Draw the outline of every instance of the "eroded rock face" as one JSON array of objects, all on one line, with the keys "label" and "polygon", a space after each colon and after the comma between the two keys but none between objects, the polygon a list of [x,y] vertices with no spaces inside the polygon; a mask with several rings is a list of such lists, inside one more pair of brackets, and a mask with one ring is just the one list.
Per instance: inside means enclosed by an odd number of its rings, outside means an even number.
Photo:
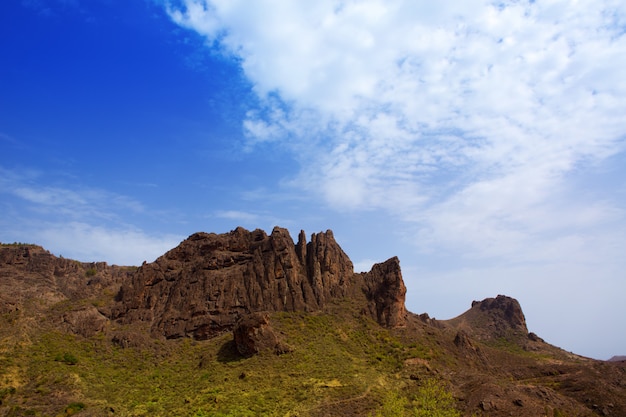
[{"label": "eroded rock face", "polygon": [[370,272],[363,274],[370,311],[379,323],[388,327],[399,327],[404,326],[406,322],[407,313],[405,305],[406,288],[402,276],[398,257],[394,257],[382,263],[375,264]]},{"label": "eroded rock face", "polygon": [[382,325],[397,326],[405,312],[404,304],[405,289],[397,261],[377,267],[368,275],[354,274],[352,262],[335,241],[332,231],[312,235],[307,244],[304,232],[300,233],[298,243],[294,243],[287,230],[276,227],[269,236],[262,230],[248,231],[240,227],[226,234],[196,233],[153,263],[143,265],[121,290],[118,298],[120,302],[112,315],[123,323],[130,323],[138,320],[151,322],[152,333],[170,338],[187,337],[206,339],[234,327],[239,317],[250,313],[262,311],[316,311],[324,307],[329,301],[362,291],[366,293],[374,306],[372,310]]}]

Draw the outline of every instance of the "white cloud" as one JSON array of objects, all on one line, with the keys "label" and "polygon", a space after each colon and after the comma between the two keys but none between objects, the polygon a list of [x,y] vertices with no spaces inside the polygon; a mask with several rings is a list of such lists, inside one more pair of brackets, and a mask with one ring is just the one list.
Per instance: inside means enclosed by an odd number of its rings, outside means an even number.
[{"label": "white cloud", "polygon": [[110,263],[121,265],[139,265],[144,261],[151,262],[180,243],[182,239],[179,235],[151,236],[138,229],[115,229],[78,222],[67,223],[44,224],[37,228],[30,231],[29,235],[34,241],[58,255],[85,262],[100,261],[105,260]]},{"label": "white cloud", "polygon": [[180,236],[170,234],[150,235],[144,232],[138,227],[128,225],[128,219],[134,215],[150,216],[141,203],[130,197],[100,189],[80,186],[62,186],[46,185],[54,180],[40,172],[29,170],[14,171],[0,167],[0,195],[2,195],[3,216],[0,220],[0,228],[4,234],[0,238],[4,241],[19,241],[39,244],[56,254],[82,261],[103,261],[124,265],[137,265],[146,260],[151,261],[176,245],[182,240]]},{"label": "white cloud", "polygon": [[241,211],[233,210],[229,210],[225,211],[217,211],[215,214],[217,217],[227,219],[239,221],[246,223],[251,223],[253,224],[258,221],[259,215],[253,213]]},{"label": "white cloud", "polygon": [[7,192],[23,200],[29,205],[29,209],[45,214],[57,216],[61,214],[75,219],[79,219],[88,217],[106,219],[111,219],[117,217],[116,213],[122,212],[141,213],[144,209],[141,203],[129,197],[100,189],[83,187],[75,189],[53,186],[24,183],[18,181],[0,188],[0,192]]},{"label": "white cloud", "polygon": [[[239,57],[244,71],[267,106],[262,112],[250,112],[244,125],[252,141],[283,140],[297,152],[303,163],[302,176],[293,183],[318,193],[332,206],[342,209],[381,208],[434,231],[437,238],[448,234],[450,221],[468,232],[458,243],[487,234],[494,238],[524,243],[533,236],[526,230],[545,226],[545,216],[560,219],[556,211],[543,208],[572,169],[622,151],[626,132],[626,83],[620,73],[626,54],[624,27],[625,6],[614,2],[555,2],[548,6],[540,2],[447,2],[425,5],[401,1],[340,2],[332,1],[306,3],[185,0],[182,9],[168,8],[175,22],[195,30]],[[576,200],[570,202],[583,212],[595,208]],[[474,219],[474,227],[458,219],[468,216]],[[607,207],[608,214],[619,210]]]},{"label": "white cloud", "polygon": [[[626,201],[621,190],[591,180],[609,158],[624,152],[626,141],[626,83],[622,70],[626,62],[626,3],[613,0],[551,1],[469,1],[417,2],[400,0],[288,2],[284,1],[183,0],[181,7],[168,9],[176,23],[196,31],[237,58],[262,102],[261,108],[250,112],[244,124],[251,149],[260,141],[290,148],[302,167],[299,175],[286,183],[322,198],[330,207],[340,210],[380,210],[401,222],[407,241],[413,241],[419,253],[443,253],[470,263],[480,259],[506,276],[513,264],[543,265],[548,274],[565,265],[586,272],[601,264],[604,281],[621,261],[617,248],[626,246]],[[613,177],[625,177],[625,167],[614,167]],[[584,190],[577,179],[591,178]],[[540,265],[531,273],[540,274]]]}]

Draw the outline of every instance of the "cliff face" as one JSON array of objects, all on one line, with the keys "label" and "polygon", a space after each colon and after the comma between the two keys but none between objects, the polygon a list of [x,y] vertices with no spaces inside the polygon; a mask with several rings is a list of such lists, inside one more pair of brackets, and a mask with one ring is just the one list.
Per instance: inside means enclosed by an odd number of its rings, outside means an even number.
[{"label": "cliff face", "polygon": [[287,230],[276,227],[269,236],[261,230],[250,231],[240,228],[225,234],[196,233],[153,263],[143,265],[122,288],[118,296],[118,304],[113,311],[113,317],[124,323],[139,321],[149,322],[153,334],[173,338],[189,336],[198,339],[206,339],[233,328],[238,318],[247,313],[263,311],[313,311],[321,309],[332,300],[358,294],[365,294],[368,300],[367,310],[382,325],[395,327],[403,325],[406,314],[404,302],[406,292],[397,260],[377,266],[368,274],[354,274],[352,263],[334,239],[332,231],[312,235],[308,244],[304,232],[299,233],[298,244],[294,243]]},{"label": "cliff face", "polygon": [[369,302],[370,313],[381,324],[388,327],[400,327],[405,324],[407,312],[405,306],[406,287],[402,278],[399,260],[396,256],[384,262],[376,264],[372,267],[371,271],[362,275],[363,277],[366,290],[365,292]]}]

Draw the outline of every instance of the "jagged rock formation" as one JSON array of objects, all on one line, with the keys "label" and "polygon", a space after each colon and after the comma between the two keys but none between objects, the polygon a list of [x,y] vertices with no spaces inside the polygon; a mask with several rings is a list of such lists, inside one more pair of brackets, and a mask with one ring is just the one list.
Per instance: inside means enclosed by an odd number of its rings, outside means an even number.
[{"label": "jagged rock formation", "polygon": [[[173,407],[183,414],[190,409],[224,411],[241,400],[241,386],[254,395],[256,383],[263,379],[297,391],[299,399],[312,397],[307,406],[313,416],[366,415],[375,413],[380,404],[379,387],[382,380],[406,399],[418,398],[421,386],[434,378],[448,384],[463,415],[498,416],[579,415],[626,416],[626,362],[617,357],[615,362],[597,361],[572,354],[547,343],[528,330],[519,302],[505,295],[474,302],[469,310],[453,320],[438,320],[406,312],[404,301],[406,291],[397,257],[373,266],[371,272],[355,274],[349,259],[335,241],[331,231],[312,235],[309,243],[303,231],[295,244],[285,229],[276,228],[270,233],[240,229],[222,235],[197,233],[155,261],[139,268],[110,266],[58,258],[36,245],[0,245],[0,415],[67,415],[67,405],[80,400],[88,407],[84,415],[141,414],[156,406],[153,387],[141,386],[140,380],[170,394],[162,397],[162,411]],[[171,395],[188,381],[184,393],[198,392],[198,385],[229,389],[230,396],[209,397],[204,390],[194,397]],[[207,338],[233,329],[234,341],[226,335],[200,343],[156,340],[150,336]],[[291,354],[279,357],[268,355],[257,361],[240,358],[267,350]],[[318,397],[318,387],[337,388],[345,385],[347,398],[336,393]],[[114,389],[103,384],[99,375],[117,375]],[[80,365],[76,367],[60,359],[75,352]],[[359,311],[391,329],[385,330],[359,316]],[[284,370],[293,364],[305,365],[287,376]],[[185,372],[191,381],[171,377],[172,373]],[[121,383],[134,392],[119,396]],[[111,344],[132,349],[122,355]],[[154,367],[176,367],[161,374]],[[123,366],[137,360],[141,366]],[[196,380],[199,365],[204,375]],[[310,378],[311,368],[319,379]],[[130,397],[137,404],[128,407]]]},{"label": "jagged rock formation", "polygon": [[370,313],[376,318],[378,322],[388,327],[399,327],[404,325],[407,313],[404,302],[406,293],[406,288],[401,273],[399,260],[396,256],[382,263],[375,264],[369,273],[362,274],[366,288],[366,292],[369,302]]},{"label": "jagged rock formation", "polygon": [[364,274],[354,274],[352,263],[334,239],[332,231],[314,234],[307,244],[305,232],[301,231],[296,245],[286,229],[276,227],[269,236],[262,230],[248,231],[240,227],[227,234],[196,233],[153,263],[143,265],[121,289],[113,316],[123,323],[142,321],[150,323],[153,335],[161,335],[167,338],[190,337],[201,340],[232,329],[240,316],[257,311],[319,311],[332,300],[366,295],[368,304],[366,308],[381,325],[392,327],[403,326],[406,315],[404,303],[406,290],[402,278],[397,257],[374,266],[371,272]]}]

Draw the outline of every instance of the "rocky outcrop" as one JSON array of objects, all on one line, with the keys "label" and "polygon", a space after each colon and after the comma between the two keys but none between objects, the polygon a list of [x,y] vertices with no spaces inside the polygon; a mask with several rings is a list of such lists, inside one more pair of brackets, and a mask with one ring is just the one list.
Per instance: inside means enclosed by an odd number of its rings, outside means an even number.
[{"label": "rocky outcrop", "polygon": [[109,324],[109,320],[103,315],[93,306],[86,306],[77,309],[69,311],[63,314],[62,318],[62,322],[67,325],[68,330],[73,333],[86,337],[90,337],[105,330]]},{"label": "rocky outcrop", "polygon": [[233,332],[235,345],[239,353],[244,356],[251,356],[266,351],[270,351],[276,354],[282,354],[291,351],[291,348],[277,336],[270,323],[269,313],[265,312],[257,312],[242,316],[238,320]]},{"label": "rocky outcrop", "polygon": [[[0,313],[20,316],[27,314],[38,319],[45,316],[73,333],[88,336],[103,330],[108,323],[106,307],[101,313],[94,307],[85,307],[72,303],[79,300],[103,298],[104,291],[114,294],[119,290],[122,281],[128,277],[130,268],[110,266],[103,262],[95,263],[82,263],[74,260],[57,257],[39,246],[22,244],[2,245],[0,247]],[[63,303],[62,308],[50,311]],[[28,303],[28,309],[23,305]]]},{"label": "rocky outcrop", "polygon": [[370,272],[362,274],[364,280],[370,312],[376,319],[381,324],[388,327],[399,327],[404,326],[406,322],[407,312],[405,306],[406,288],[402,277],[399,260],[396,256],[384,262],[374,265]]},{"label": "rocky outcrop", "polygon": [[470,310],[455,318],[444,322],[447,325],[462,331],[480,340],[488,340],[502,338],[513,340],[528,340],[529,336],[524,315],[519,302],[513,298],[501,294],[494,298],[488,298],[481,301],[474,301]]},{"label": "rocky outcrop", "polygon": [[384,326],[403,325],[405,289],[397,259],[376,266],[367,274],[354,274],[352,263],[334,239],[332,231],[314,234],[307,244],[305,232],[301,231],[296,245],[286,229],[276,227],[269,236],[262,230],[248,231],[240,227],[226,234],[196,233],[152,263],[142,265],[129,282],[123,286],[118,296],[119,302],[111,315],[122,323],[141,321],[150,323],[153,335],[161,335],[167,338],[191,337],[202,340],[232,329],[241,316],[258,311],[318,311],[332,300],[350,296],[367,296],[372,314]]},{"label": "rocky outcrop", "polygon": [[491,318],[495,327],[502,330],[511,329],[528,333],[524,315],[520,305],[516,299],[503,295],[499,295],[495,298],[488,298],[482,301],[474,301],[471,308],[477,308]]}]

